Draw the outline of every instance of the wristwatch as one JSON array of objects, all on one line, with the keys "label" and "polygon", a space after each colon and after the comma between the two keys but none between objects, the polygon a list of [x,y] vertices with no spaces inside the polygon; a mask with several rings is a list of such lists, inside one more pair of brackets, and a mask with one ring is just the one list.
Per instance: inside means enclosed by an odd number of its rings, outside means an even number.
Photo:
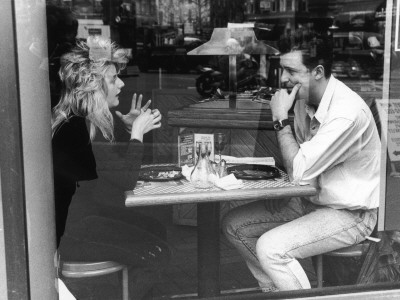
[{"label": "wristwatch", "polygon": [[285,127],[285,126],[290,125],[290,124],[288,119],[283,119],[285,120],[278,120],[273,122],[273,127],[275,131],[279,131]]}]

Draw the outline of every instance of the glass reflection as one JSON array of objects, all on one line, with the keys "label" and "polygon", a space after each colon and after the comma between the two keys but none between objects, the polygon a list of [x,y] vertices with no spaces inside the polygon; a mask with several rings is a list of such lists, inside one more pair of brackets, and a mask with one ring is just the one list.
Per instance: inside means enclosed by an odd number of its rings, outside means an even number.
[{"label": "glass reflection", "polygon": [[[129,110],[129,96],[135,91],[142,93],[145,99],[153,98],[153,106],[158,108],[166,118],[168,112],[212,97],[222,103],[225,99],[223,92],[228,90],[229,80],[229,62],[218,56],[191,56],[186,54],[210,42],[214,28],[226,28],[228,23],[252,23],[256,39],[277,49],[283,49],[301,41],[308,43],[312,34],[316,33],[330,36],[333,44],[333,74],[359,94],[373,111],[379,128],[381,123],[375,101],[383,97],[384,84],[390,84],[390,98],[400,98],[400,92],[396,87],[400,76],[398,52],[390,50],[385,53],[386,1],[359,0],[355,1],[279,0],[248,0],[244,1],[222,0],[158,0],[140,1],[128,0],[120,1],[104,0],[100,1],[54,0],[52,4],[65,7],[78,18],[77,39],[84,39],[93,34],[105,35],[130,51],[131,59],[126,70],[121,74],[126,84],[126,89],[121,95],[121,110]],[[400,226],[398,219],[398,179],[399,163],[396,156],[389,157],[386,199],[387,211],[384,225],[395,234]],[[253,91],[261,87],[275,91],[280,87],[280,74],[279,57],[273,54],[264,61],[257,55],[240,59],[258,66],[252,74],[260,75],[260,66],[266,67],[261,80],[256,80],[255,84],[240,91]],[[165,162],[174,158],[174,147],[167,146],[158,148],[149,146],[146,158],[148,162],[160,161]],[[152,143],[174,144],[173,130],[166,124],[146,141]],[[205,67],[211,68],[214,75],[215,90],[203,83],[205,92],[202,94],[196,90],[196,83],[202,74]],[[360,260],[350,269],[351,260],[342,260],[344,278],[352,272],[352,280],[340,284],[354,284],[363,264]],[[43,57],[40,39],[27,33],[28,49],[37,57]],[[249,138],[253,144],[248,155],[255,154],[257,138],[263,134],[259,132]],[[116,124],[116,141],[122,143],[125,131]],[[243,287],[254,287],[254,283],[244,267],[243,275],[249,283]],[[389,234],[388,242],[397,252],[398,241]],[[382,258],[382,264],[395,261],[396,255],[393,251],[392,257]],[[390,82],[384,82],[384,70],[390,68]],[[17,13],[31,17],[24,6],[20,6]],[[385,54],[391,52],[390,65],[385,65]],[[384,248],[378,248],[372,257],[377,257]],[[387,276],[383,281],[398,281]],[[260,102],[264,105],[269,102],[262,98]],[[267,148],[256,149],[265,153]],[[337,260],[333,259],[333,265],[338,265]],[[391,117],[398,118],[396,111]],[[330,284],[336,284],[333,278]]]}]

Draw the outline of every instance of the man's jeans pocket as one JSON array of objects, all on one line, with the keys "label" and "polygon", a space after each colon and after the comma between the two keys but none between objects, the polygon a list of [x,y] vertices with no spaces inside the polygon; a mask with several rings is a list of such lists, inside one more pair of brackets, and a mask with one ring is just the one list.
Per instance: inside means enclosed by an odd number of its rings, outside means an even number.
[{"label": "man's jeans pocket", "polygon": [[[358,230],[361,232],[364,238],[370,236],[372,233],[376,225],[377,221],[377,209],[372,209],[368,210],[357,210],[353,211],[349,210],[345,210],[350,214],[351,214],[355,217],[355,221],[357,225]],[[361,242],[363,240],[360,236],[357,240],[357,242]]]}]

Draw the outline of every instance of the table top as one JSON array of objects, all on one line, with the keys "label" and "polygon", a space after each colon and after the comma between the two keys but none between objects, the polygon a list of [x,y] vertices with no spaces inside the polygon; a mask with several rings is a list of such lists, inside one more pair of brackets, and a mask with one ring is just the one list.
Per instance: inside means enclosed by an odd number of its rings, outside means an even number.
[{"label": "table top", "polygon": [[310,185],[299,186],[295,185],[290,182],[287,174],[280,169],[281,178],[267,180],[243,180],[244,185],[241,189],[225,190],[215,187],[208,189],[196,189],[187,179],[161,182],[150,182],[146,185],[135,188],[134,191],[125,191],[125,203],[126,207],[163,205],[174,204],[213,202],[244,200],[253,200],[272,199],[299,196],[311,196],[316,194],[316,189]]}]

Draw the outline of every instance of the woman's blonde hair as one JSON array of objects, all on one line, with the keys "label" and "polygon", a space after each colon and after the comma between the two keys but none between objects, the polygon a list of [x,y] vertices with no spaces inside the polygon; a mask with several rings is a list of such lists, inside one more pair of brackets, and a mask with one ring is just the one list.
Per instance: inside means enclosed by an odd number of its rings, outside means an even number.
[{"label": "woman's blonde hair", "polygon": [[106,99],[108,91],[105,81],[105,74],[111,65],[115,66],[118,72],[125,67],[128,60],[126,51],[122,49],[118,49],[115,44],[108,39],[98,36],[88,38],[87,42],[78,42],[77,46],[70,52],[61,57],[61,67],[58,73],[60,77],[62,85],[61,95],[59,103],[54,107],[52,117],[52,136],[56,132],[57,128],[72,115],[84,117],[90,122],[90,139],[93,140],[96,133],[96,127],[100,130],[105,138],[110,141],[114,141],[113,124],[113,118],[108,106]]}]

